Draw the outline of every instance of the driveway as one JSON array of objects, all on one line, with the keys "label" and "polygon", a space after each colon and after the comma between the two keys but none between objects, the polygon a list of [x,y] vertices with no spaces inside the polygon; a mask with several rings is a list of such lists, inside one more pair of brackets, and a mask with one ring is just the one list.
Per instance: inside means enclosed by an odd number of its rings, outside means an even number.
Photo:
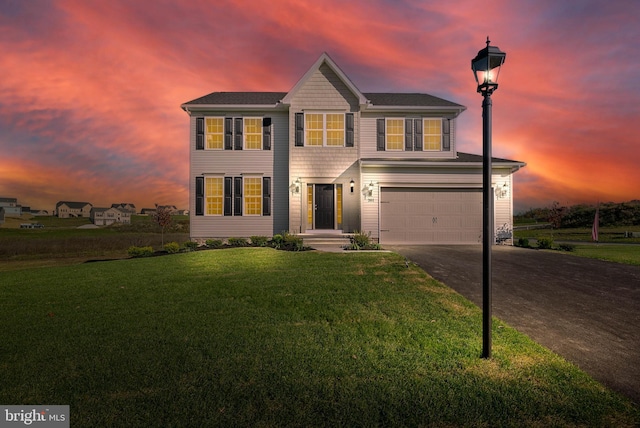
[{"label": "driveway", "polygon": [[[492,252],[492,305],[493,315],[575,364],[606,386],[631,398],[635,403],[640,404],[640,267],[577,257],[565,254],[506,246],[494,246]],[[469,246],[394,246],[388,248],[416,263],[433,277],[449,286],[482,308],[482,245]]]}]

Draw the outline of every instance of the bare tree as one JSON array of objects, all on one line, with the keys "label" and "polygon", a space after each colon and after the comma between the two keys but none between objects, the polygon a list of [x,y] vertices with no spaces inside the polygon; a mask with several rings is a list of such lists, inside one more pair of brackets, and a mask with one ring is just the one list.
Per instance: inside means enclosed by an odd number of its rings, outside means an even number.
[{"label": "bare tree", "polygon": [[156,209],[154,215],[153,213],[153,218],[154,222],[158,224],[161,228],[162,232],[162,236],[161,240],[162,244],[162,247],[164,247],[164,232],[166,227],[170,225],[172,220],[171,209],[165,206],[161,206],[157,204],[154,205]]}]

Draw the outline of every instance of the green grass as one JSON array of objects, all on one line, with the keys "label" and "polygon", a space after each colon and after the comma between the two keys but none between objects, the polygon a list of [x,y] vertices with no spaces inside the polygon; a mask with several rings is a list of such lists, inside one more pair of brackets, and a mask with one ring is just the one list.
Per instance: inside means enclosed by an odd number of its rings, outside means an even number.
[{"label": "green grass", "polygon": [[[531,239],[550,238],[556,241],[571,241],[592,242],[592,232],[591,228],[579,228],[551,229],[546,229],[517,230],[513,233],[515,238],[524,238]],[[599,243],[634,244],[640,244],[640,237],[628,238],[625,237],[625,232],[640,232],[640,226],[621,226],[617,227],[608,227],[599,229]]]},{"label": "green grass", "polygon": [[583,245],[577,244],[573,252],[566,253],[573,255],[620,263],[635,265],[640,265],[640,245],[609,245],[605,244],[591,245]]},{"label": "green grass", "polygon": [[405,267],[404,258],[392,253],[337,254],[312,252],[292,253],[263,248],[249,248],[197,252],[152,258],[5,272],[0,272],[0,402],[10,404],[70,404],[72,426],[574,426],[639,426],[639,409],[600,385],[574,366],[498,321],[494,322],[492,360],[481,360],[481,312],[475,306],[413,265]]}]

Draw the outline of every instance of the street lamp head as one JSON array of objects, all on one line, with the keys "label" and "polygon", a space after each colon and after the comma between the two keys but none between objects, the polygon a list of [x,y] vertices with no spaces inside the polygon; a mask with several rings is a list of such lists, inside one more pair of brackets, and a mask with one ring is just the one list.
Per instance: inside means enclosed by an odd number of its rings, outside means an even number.
[{"label": "street lamp head", "polygon": [[498,86],[498,78],[501,67],[505,60],[506,53],[501,51],[497,46],[490,46],[490,41],[487,36],[486,47],[479,51],[477,55],[471,62],[471,67],[473,71],[477,85],[477,91],[485,95],[490,95]]}]

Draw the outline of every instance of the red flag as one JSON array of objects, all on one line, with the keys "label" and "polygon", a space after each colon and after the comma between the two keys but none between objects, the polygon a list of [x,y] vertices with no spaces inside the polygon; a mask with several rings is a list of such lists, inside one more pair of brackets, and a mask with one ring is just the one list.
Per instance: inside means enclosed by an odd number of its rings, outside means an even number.
[{"label": "red flag", "polygon": [[592,240],[596,242],[598,242],[598,238],[599,220],[599,203],[596,209],[596,211],[592,228]]}]

